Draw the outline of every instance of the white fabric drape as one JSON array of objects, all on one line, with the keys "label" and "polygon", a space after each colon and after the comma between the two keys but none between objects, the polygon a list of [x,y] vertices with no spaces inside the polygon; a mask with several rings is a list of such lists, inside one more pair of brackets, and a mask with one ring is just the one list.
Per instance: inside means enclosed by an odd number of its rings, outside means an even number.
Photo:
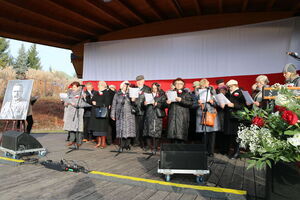
[{"label": "white fabric drape", "polygon": [[173,79],[177,77],[188,78],[216,77],[259,74],[277,73],[282,71],[284,65],[288,62],[292,62],[299,65],[296,60],[289,58],[286,54],[287,51],[291,50],[300,52],[300,17],[296,17],[288,19],[250,25],[211,30],[161,36],[132,39],[90,43],[85,44],[83,78],[85,80],[104,80],[109,81],[132,80],[138,75],[143,74],[149,80]]}]

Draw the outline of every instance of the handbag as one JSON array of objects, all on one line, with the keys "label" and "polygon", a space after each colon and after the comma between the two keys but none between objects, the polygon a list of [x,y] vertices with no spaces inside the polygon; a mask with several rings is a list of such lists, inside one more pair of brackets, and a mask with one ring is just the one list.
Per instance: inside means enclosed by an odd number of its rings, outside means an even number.
[{"label": "handbag", "polygon": [[107,118],[108,116],[108,111],[107,107],[96,107],[95,110],[95,117],[98,118]]},{"label": "handbag", "polygon": [[155,108],[155,111],[158,118],[163,118],[167,115],[166,114],[165,110],[163,110],[159,108]]},{"label": "handbag", "polygon": [[204,120],[204,112],[202,115],[201,124],[204,125],[213,127],[215,123],[215,118],[216,120],[217,113],[206,112],[206,117]]},{"label": "handbag", "polygon": [[[217,112],[215,108],[215,112],[213,113],[207,111],[206,113],[206,117],[205,115],[204,108],[203,104],[201,107],[202,109],[202,118],[200,123],[203,125],[209,126],[213,127],[215,124],[215,120],[217,116]],[[204,118],[205,116],[205,120]]]}]

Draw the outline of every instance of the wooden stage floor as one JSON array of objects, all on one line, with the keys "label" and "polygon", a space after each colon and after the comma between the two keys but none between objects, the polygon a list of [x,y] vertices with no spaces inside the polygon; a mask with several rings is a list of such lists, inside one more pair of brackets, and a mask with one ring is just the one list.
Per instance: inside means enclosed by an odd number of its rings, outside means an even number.
[{"label": "wooden stage floor", "polygon": [[[40,199],[98,199],[133,200],[191,200],[214,199],[231,199],[229,198],[217,198],[204,196],[200,194],[196,194],[184,192],[176,192],[150,188],[142,185],[135,185],[95,178],[83,173],[61,172],[45,168],[44,166],[37,164],[25,164],[18,166],[14,166],[0,163],[0,199],[6,200],[15,199],[25,200]],[[148,156],[143,154],[143,151],[139,148],[134,148],[130,151],[138,152],[135,154],[121,154],[116,157],[110,150],[114,150],[118,147],[112,145],[105,149],[94,149],[92,144],[88,143],[82,145],[81,150],[65,154],[68,149],[65,145],[66,134],[59,133],[41,134],[33,134],[49,152],[46,156],[39,161],[50,159],[54,161],[59,161],[63,158],[67,160],[73,160],[77,161],[81,164],[87,166],[89,170],[93,170],[110,173],[135,177],[164,181],[164,176],[157,173],[158,155],[152,157],[148,160],[144,159]],[[264,199],[265,179],[265,172],[252,169],[246,170],[247,164],[245,159],[230,160],[225,156],[216,153],[214,158],[209,160],[211,173],[206,177],[207,181],[205,185],[223,188],[227,188],[247,191],[247,196],[241,199]],[[184,184],[197,185],[195,181],[195,176],[191,175],[173,175],[171,182]]]}]

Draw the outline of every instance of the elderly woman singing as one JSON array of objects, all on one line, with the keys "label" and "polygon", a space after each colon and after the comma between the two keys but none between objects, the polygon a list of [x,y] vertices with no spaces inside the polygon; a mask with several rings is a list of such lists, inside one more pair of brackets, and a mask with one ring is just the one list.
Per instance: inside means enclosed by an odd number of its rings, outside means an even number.
[{"label": "elderly woman singing", "polygon": [[136,136],[135,116],[132,112],[132,104],[128,94],[129,82],[125,81],[120,84],[120,91],[118,91],[115,95],[113,99],[111,111],[111,118],[116,121],[116,137],[118,138],[122,138],[124,142],[122,143],[122,147],[120,148],[124,148],[128,150],[130,149],[130,144],[131,138],[137,137]]}]

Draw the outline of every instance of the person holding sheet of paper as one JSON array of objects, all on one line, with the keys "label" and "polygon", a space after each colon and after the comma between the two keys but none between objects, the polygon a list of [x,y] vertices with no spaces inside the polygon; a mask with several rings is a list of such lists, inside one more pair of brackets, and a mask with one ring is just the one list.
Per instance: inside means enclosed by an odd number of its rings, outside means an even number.
[{"label": "person holding sheet of paper", "polygon": [[182,78],[178,78],[173,81],[174,87],[175,85],[175,90],[177,93],[176,102],[172,102],[171,100],[167,100],[166,102],[168,105],[169,110],[168,115],[168,138],[173,140],[174,142],[178,143],[182,143],[182,142],[187,140],[188,138],[188,132],[190,116],[189,113],[189,108],[193,105],[193,101],[192,97],[189,92],[184,91],[185,82]]},{"label": "person holding sheet of paper", "polygon": [[263,92],[263,87],[268,87],[268,83],[269,83],[268,77],[264,75],[261,75],[256,78],[256,82],[252,87],[252,97],[254,101],[253,105],[262,108],[266,108],[268,103],[268,100],[264,100],[262,90]]},{"label": "person holding sheet of paper", "polygon": [[241,89],[239,89],[238,82],[235,80],[231,80],[226,83],[227,87],[228,85],[229,91],[226,95],[227,99],[231,102],[221,106],[224,108],[224,135],[225,135],[223,143],[223,147],[221,153],[226,154],[228,154],[231,144],[234,148],[234,151],[231,157],[233,159],[234,159],[238,158],[239,154],[239,145],[236,140],[237,136],[238,128],[240,122],[239,121],[234,115],[237,111],[242,110],[246,107],[246,101],[242,93]]},{"label": "person holding sheet of paper", "polygon": [[[213,99],[213,95],[215,92],[212,87],[209,86],[209,81],[206,79],[202,79],[199,84],[200,86],[200,90],[205,90],[207,94],[206,93],[207,98],[205,98],[204,102],[199,93],[197,100],[196,109],[197,107],[196,120],[196,133],[201,134],[202,142],[202,143],[207,145],[206,146],[207,152],[209,156],[214,156],[215,138],[216,132],[220,130],[220,125],[218,115],[215,119],[214,124],[213,126],[203,125],[204,115],[204,110],[206,105],[207,112],[212,113],[216,113],[217,104],[216,103]],[[206,133],[206,135],[203,134]]]},{"label": "person holding sheet of paper", "polygon": [[122,138],[123,141],[122,144],[124,146],[120,147],[125,149],[130,150],[130,146],[131,140],[132,138],[136,137],[136,131],[135,116],[132,112],[132,107],[128,92],[128,85],[131,84],[127,81],[125,81],[120,84],[120,91],[116,92],[115,96],[114,96],[111,109],[110,116],[112,120],[116,121],[116,138]]},{"label": "person holding sheet of paper", "polygon": [[[158,114],[160,111],[160,113],[164,112],[165,115],[166,101],[166,97],[164,91],[160,89],[160,85],[157,83],[153,83],[151,87],[151,93],[145,93],[145,95],[148,94],[152,96],[153,97],[153,101],[149,102],[147,98],[146,99],[144,103],[145,107],[145,120],[144,125],[143,136],[146,137],[147,147],[153,146],[155,144],[150,144],[153,141],[152,138],[155,138],[156,142],[154,143],[158,144],[157,140],[162,137],[161,136],[163,127],[163,116]],[[155,149],[158,145],[155,145]],[[158,113],[157,109],[159,109]],[[150,100],[152,100],[151,97]]]},{"label": "person holding sheet of paper", "polygon": [[144,93],[151,93],[151,91],[150,87],[146,86],[145,83],[145,79],[143,75],[140,75],[136,77],[136,84],[139,90],[138,94],[139,94],[137,98],[131,98],[132,104],[134,107],[136,111],[135,115],[136,123],[136,136],[134,142],[134,146],[139,146],[142,148],[146,147],[145,146],[144,138],[142,137],[143,133],[145,116],[145,110],[144,104],[145,98]]},{"label": "person holding sheet of paper", "polygon": [[70,139],[69,137],[70,142],[66,145],[69,146],[75,145],[77,148],[82,145],[83,133],[83,121],[84,107],[88,104],[84,102],[83,97],[81,93],[82,92],[81,87],[79,82],[74,82],[70,84],[71,88],[70,92],[68,94],[68,101],[65,101],[64,106],[65,104],[64,125],[63,129],[69,132],[70,134]]}]

